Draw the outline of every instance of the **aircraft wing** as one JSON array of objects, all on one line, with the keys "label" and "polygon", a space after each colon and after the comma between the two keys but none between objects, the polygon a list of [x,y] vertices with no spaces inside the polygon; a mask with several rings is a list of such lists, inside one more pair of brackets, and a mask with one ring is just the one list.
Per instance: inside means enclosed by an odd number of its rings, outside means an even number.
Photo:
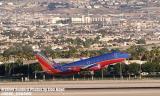
[{"label": "aircraft wing", "polygon": [[97,65],[95,62],[94,64],[91,64],[83,67],[80,69],[84,70],[88,68],[90,68]]},{"label": "aircraft wing", "polygon": [[67,68],[70,70],[75,71],[85,70],[92,67],[98,65],[94,63],[94,64],[87,65],[82,67],[75,67],[75,66]]}]

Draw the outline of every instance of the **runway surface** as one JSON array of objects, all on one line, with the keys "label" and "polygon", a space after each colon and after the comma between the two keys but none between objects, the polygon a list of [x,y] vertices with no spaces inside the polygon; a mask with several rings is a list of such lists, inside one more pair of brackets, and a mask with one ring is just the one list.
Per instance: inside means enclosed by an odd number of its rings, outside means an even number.
[{"label": "runway surface", "polygon": [[[23,89],[30,88],[51,88],[58,88],[61,90],[55,91],[49,91],[43,92],[45,91],[30,92],[31,94],[26,96],[160,96],[160,80],[120,80],[102,80],[96,81],[97,80],[93,81],[53,81],[29,82],[6,82],[0,83],[0,88],[20,88],[18,89],[25,88]],[[1,94],[0,96],[9,96],[2,94],[5,92],[1,91]],[[16,95],[10,95],[13,96],[18,96]],[[60,89],[64,89],[63,91]],[[23,96],[25,95],[20,95]]]}]

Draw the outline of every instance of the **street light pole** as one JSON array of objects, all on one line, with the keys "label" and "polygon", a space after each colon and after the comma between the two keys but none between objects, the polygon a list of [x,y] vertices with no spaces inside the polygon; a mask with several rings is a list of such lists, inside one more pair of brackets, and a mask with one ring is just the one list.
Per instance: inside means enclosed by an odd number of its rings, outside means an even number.
[{"label": "street light pole", "polygon": [[141,62],[140,64],[140,73],[139,71],[140,75],[139,79],[140,77],[140,81],[142,78],[141,74],[142,70]]},{"label": "street light pole", "polygon": [[35,81],[37,78],[37,73],[35,71]]},{"label": "street light pole", "polygon": [[28,75],[27,73],[28,77],[28,81],[29,79],[29,63],[28,66]]},{"label": "street light pole", "polygon": [[45,82],[46,78],[45,73],[43,73],[43,79]]},{"label": "street light pole", "polygon": [[123,79],[122,70],[122,66],[120,62],[120,79]]},{"label": "street light pole", "polygon": [[92,79],[93,81],[94,79],[94,71],[91,71]]},{"label": "street light pole", "polygon": [[74,82],[75,78],[74,75],[73,75],[72,79]]},{"label": "street light pole", "polygon": [[105,69],[102,69],[101,71],[102,75],[101,73],[102,79],[103,81],[104,78],[104,74],[103,70]]}]

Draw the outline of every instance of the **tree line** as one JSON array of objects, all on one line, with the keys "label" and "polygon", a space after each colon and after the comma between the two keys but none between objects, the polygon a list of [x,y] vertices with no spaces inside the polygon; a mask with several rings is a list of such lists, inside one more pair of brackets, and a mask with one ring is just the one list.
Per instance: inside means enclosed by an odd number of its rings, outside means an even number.
[{"label": "tree line", "polygon": [[[128,65],[126,64],[120,64],[110,65],[108,68],[104,69],[104,75],[109,76],[121,76],[119,75],[128,76],[136,76],[140,75],[145,72],[149,75],[159,75],[160,71],[160,47],[154,47],[150,50],[147,50],[145,47],[141,46],[132,46],[126,50],[123,51],[126,52],[127,52],[132,55],[131,56],[130,60],[141,60],[146,61],[146,63],[139,65],[141,64],[133,63]],[[25,45],[16,45],[12,47],[11,47],[0,54],[0,61],[4,63],[0,65],[0,75],[3,76],[7,76],[5,75],[12,76],[17,74],[21,75],[19,74],[27,75],[28,73],[26,70],[30,70],[29,71],[29,74],[32,75],[37,71],[41,71],[42,70],[38,63],[34,64],[30,64],[29,68],[28,65],[23,65],[23,60],[33,60],[35,59],[33,50],[31,46]],[[66,51],[57,49],[56,50],[52,50],[51,47],[46,47],[45,49],[44,47],[43,53],[47,55],[48,57],[57,58],[73,58],[90,57],[100,55],[114,50],[109,50],[106,48],[104,48],[100,50],[96,50],[88,51],[90,50],[82,51],[81,51],[73,47]],[[12,63],[7,62],[12,59],[16,60]],[[98,72],[95,75],[100,73]],[[119,49],[114,49],[117,50]],[[96,75],[99,76],[101,75]]]}]

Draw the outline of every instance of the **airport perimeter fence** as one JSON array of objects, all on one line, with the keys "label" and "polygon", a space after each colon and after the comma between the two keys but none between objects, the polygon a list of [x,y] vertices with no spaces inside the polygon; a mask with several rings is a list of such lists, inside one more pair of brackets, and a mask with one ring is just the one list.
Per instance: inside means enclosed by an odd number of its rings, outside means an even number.
[{"label": "airport perimeter fence", "polygon": [[46,78],[38,79],[29,79],[26,77],[22,78],[24,79],[20,78],[8,78],[0,77],[0,82],[36,82],[51,81],[84,81],[99,80],[160,80],[160,77],[146,77],[138,78],[140,77],[135,78],[133,77],[129,78],[123,77],[125,78],[117,78],[119,77],[109,78],[108,77],[106,78],[107,77],[101,78],[95,78],[97,77],[91,78],[59,78],[45,79]]}]

